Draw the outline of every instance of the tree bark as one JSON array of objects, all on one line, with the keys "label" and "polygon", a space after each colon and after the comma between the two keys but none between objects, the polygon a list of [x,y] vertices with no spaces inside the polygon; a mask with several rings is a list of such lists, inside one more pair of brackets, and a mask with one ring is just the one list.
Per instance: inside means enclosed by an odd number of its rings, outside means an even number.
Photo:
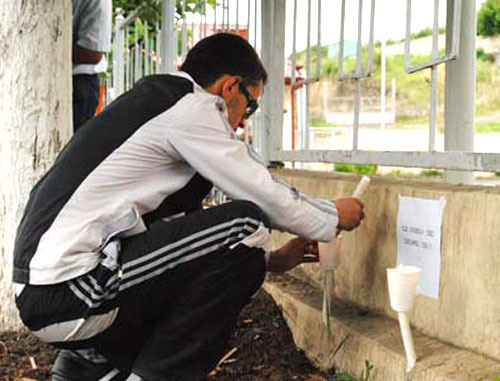
[{"label": "tree bark", "polygon": [[0,9],[0,330],[15,329],[21,325],[14,302],[14,294],[12,284],[12,266],[13,248],[16,230],[30,190],[39,177],[46,171],[61,148],[69,138],[71,133],[71,0],[3,0]]}]

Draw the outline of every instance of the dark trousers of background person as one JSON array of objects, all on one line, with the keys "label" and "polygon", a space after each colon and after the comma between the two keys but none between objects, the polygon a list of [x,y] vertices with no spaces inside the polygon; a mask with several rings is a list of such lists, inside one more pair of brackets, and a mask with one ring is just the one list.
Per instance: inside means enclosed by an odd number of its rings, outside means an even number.
[{"label": "dark trousers of background person", "polygon": [[[264,249],[238,243],[264,226],[270,226],[267,217],[255,204],[245,201],[235,201],[196,212],[167,222],[158,220],[151,224],[147,232],[122,240],[118,269],[111,271],[101,264],[89,273],[73,280],[56,285],[40,286],[26,286],[17,301],[24,322],[34,331],[50,319],[61,322],[88,315],[97,315],[118,307],[118,315],[110,327],[93,337],[79,342],[52,342],[55,346],[66,349],[60,352],[53,369],[53,381],[70,381],[125,380],[131,371],[135,375],[129,380],[164,381],[198,381],[204,379],[208,372],[213,369],[226,350],[226,343],[242,309],[261,286],[265,275]],[[102,358],[89,364],[88,355],[92,350]],[[97,307],[89,309],[82,299],[90,299]]]},{"label": "dark trousers of background person", "polygon": [[100,82],[97,74],[89,75],[82,74],[80,75],[73,75],[73,131],[76,132],[81,125],[94,116],[99,100],[99,88]]}]

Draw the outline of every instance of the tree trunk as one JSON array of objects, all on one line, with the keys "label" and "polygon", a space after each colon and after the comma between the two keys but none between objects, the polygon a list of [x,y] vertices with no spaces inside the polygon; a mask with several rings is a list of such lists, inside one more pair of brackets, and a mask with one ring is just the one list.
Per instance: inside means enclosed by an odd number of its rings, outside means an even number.
[{"label": "tree trunk", "polygon": [[71,134],[71,0],[3,0],[0,9],[0,330],[19,328],[21,324],[14,303],[14,294],[11,282],[13,247],[17,227],[30,190],[36,181],[47,169]]}]

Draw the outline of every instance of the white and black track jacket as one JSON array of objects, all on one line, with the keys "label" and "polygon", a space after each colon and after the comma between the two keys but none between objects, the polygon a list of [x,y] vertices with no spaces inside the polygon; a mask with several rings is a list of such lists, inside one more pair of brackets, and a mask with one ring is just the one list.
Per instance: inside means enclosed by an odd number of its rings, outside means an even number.
[{"label": "white and black track jacket", "polygon": [[17,233],[14,257],[14,282],[25,284],[54,284],[75,278],[93,269],[98,263],[101,250],[113,238],[133,235],[146,231],[149,220],[191,211],[198,206],[213,184],[225,192],[230,198],[250,200],[260,206],[269,217],[273,227],[312,239],[326,241],[334,236],[338,221],[336,208],[332,202],[310,198],[274,179],[248,146],[236,139],[226,117],[224,99],[206,92],[183,72],[173,75],[157,75],[144,78],[131,90],[121,96],[96,117],[82,127],[59,155],[52,168],[37,184],[32,191]]}]

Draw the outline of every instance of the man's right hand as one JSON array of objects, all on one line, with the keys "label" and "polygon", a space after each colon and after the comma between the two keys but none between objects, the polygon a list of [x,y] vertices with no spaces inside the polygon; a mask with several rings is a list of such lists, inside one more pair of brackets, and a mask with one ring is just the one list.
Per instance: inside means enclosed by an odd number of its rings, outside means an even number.
[{"label": "man's right hand", "polygon": [[344,197],[333,200],[337,208],[339,221],[338,224],[338,229],[348,231],[352,230],[360,225],[361,221],[365,216],[364,213],[364,206],[362,202],[357,198],[353,197]]}]

